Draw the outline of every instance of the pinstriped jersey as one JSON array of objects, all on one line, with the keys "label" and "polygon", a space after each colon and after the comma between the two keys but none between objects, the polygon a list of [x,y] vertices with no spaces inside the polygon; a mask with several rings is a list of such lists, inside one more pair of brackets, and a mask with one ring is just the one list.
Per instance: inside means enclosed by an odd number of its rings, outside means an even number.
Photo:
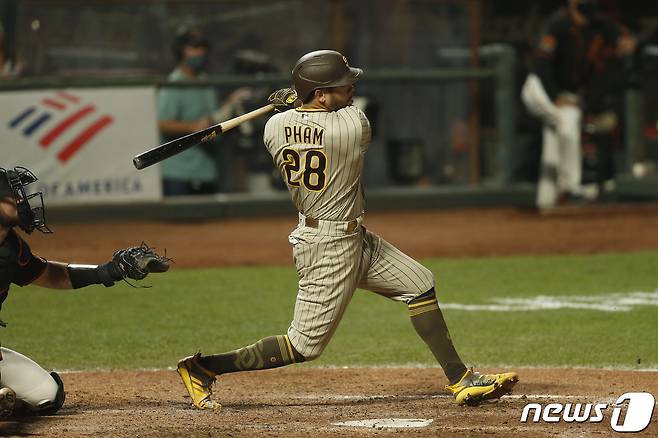
[{"label": "pinstriped jersey", "polygon": [[333,221],[347,221],[355,219],[364,212],[365,200],[361,180],[364,156],[370,141],[370,124],[364,113],[356,107],[348,106],[336,111],[297,108],[275,115],[268,120],[264,133],[264,142],[283,178],[291,195],[294,204],[299,212],[310,218]]}]

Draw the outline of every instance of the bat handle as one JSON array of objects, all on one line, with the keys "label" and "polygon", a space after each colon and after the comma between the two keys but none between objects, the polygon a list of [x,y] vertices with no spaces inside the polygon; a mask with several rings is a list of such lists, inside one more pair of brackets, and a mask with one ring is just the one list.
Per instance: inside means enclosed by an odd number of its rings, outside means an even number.
[{"label": "bat handle", "polygon": [[133,158],[133,164],[136,169],[140,170],[144,168],[145,167],[143,162],[140,157],[137,156]]},{"label": "bat handle", "polygon": [[220,124],[222,132],[225,132],[241,124],[246,121],[253,119],[267,113],[271,112],[275,108],[273,104],[270,104],[254,110],[250,112],[234,118]]}]

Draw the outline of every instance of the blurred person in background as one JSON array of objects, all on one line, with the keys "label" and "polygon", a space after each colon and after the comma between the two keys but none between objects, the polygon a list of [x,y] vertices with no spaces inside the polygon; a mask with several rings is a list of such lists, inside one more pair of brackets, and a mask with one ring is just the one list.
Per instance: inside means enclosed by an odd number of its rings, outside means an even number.
[{"label": "blurred person in background", "polygon": [[23,64],[13,52],[13,48],[10,46],[7,35],[6,35],[2,24],[0,21],[0,79],[11,79],[20,76],[23,71]]},{"label": "blurred person in background", "polygon": [[[262,139],[266,118],[258,118],[243,123],[237,128],[228,132],[222,136],[222,141],[226,143],[229,147],[222,147],[221,152],[226,154],[226,159],[218,163],[222,185],[238,192],[256,192],[260,193],[273,190],[271,186],[271,176],[272,170],[271,157],[262,146]],[[240,50],[234,56],[231,69],[234,74],[257,77],[278,72],[278,68],[273,63],[267,54],[253,50]],[[232,105],[226,105],[216,112],[214,118],[218,122],[224,121],[261,107],[271,92],[268,84],[251,86],[244,89],[248,91],[247,98]],[[230,175],[227,171],[230,166]]]},{"label": "blurred person in background", "polygon": [[[218,111],[218,97],[214,87],[163,87],[158,94],[158,108],[159,128],[164,142],[195,132],[222,121],[213,119],[213,115]],[[211,142],[205,147],[193,147],[162,162],[163,191],[166,196],[204,194],[210,194],[218,191],[218,172],[216,164],[216,142]],[[203,80],[206,76],[204,71],[209,51],[209,43],[205,36],[197,29],[180,29],[171,47],[179,65],[168,75],[168,80],[173,82]],[[230,107],[246,98],[249,94],[243,89],[239,89],[229,95],[223,106]]]},{"label": "blurred person in background", "polygon": [[536,204],[542,209],[583,199],[582,178],[581,123],[582,117],[582,93],[585,86],[605,68],[605,61],[613,57],[621,57],[631,53],[635,47],[635,39],[617,24],[598,13],[598,0],[568,0],[566,6],[551,15],[542,29],[530,72],[525,81],[522,91],[522,99],[527,109],[543,122],[543,143]]}]

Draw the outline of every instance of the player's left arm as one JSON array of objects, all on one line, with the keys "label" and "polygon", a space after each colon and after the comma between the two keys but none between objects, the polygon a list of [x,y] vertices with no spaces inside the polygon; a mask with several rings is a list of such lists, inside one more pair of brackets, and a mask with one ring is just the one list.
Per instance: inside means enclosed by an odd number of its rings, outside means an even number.
[{"label": "player's left arm", "polygon": [[108,287],[113,286],[115,282],[125,279],[139,280],[143,279],[150,273],[160,273],[169,270],[169,259],[156,253],[153,249],[144,244],[140,246],[123,249],[115,252],[111,260],[104,264],[96,265],[69,264],[53,261],[48,261],[41,274],[30,283],[49,288],[58,289],[76,289],[95,284],[102,284]]},{"label": "player's left arm", "polygon": [[367,117],[363,111],[359,109],[357,109],[362,130],[361,140],[361,144],[362,148],[366,148],[371,141],[372,137],[372,132],[370,123]]},{"label": "player's left arm", "polygon": [[71,289],[73,288],[67,268],[67,264],[59,262],[47,261],[42,273],[34,280],[30,283],[40,286],[55,289]]},{"label": "player's left arm", "polygon": [[622,24],[614,23],[616,27],[614,34],[614,43],[615,55],[620,58],[634,53],[637,47],[638,43],[637,37],[632,32],[630,28]]}]

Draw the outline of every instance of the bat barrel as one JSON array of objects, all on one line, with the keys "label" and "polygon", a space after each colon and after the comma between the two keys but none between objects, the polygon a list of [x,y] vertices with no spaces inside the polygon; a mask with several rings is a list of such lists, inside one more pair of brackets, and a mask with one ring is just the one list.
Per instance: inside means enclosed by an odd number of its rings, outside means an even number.
[{"label": "bat barrel", "polygon": [[198,144],[207,142],[216,139],[218,135],[235,127],[246,121],[267,113],[274,109],[274,105],[269,104],[265,106],[229,120],[187,135],[160,145],[138,155],[133,158],[133,164],[136,169],[140,170],[162,161]]},{"label": "bat barrel", "polygon": [[146,165],[140,157],[141,156],[135,156],[133,159],[133,164],[136,169],[140,170],[146,168],[144,167],[148,167]]}]

